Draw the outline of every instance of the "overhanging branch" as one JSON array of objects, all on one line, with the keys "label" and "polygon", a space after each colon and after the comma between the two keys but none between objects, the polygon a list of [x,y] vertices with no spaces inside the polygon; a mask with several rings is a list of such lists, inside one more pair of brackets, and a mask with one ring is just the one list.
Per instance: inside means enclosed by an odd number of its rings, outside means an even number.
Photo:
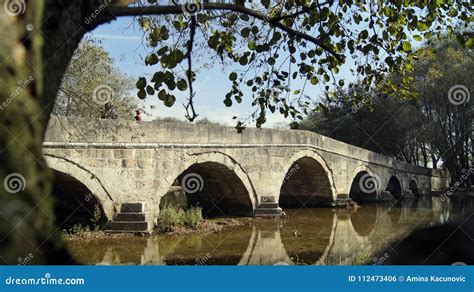
[{"label": "overhanging branch", "polygon": [[[335,57],[337,60],[342,61],[342,57],[320,39],[288,27],[280,22],[281,18],[279,17],[272,18],[256,10],[248,8],[244,6],[235,4],[217,3],[204,3],[202,6],[202,10],[214,10],[231,11],[245,14],[268,23],[278,28],[292,36],[306,40],[317,45]],[[116,6],[112,6],[100,17],[96,18],[91,27],[95,27],[100,24],[108,22],[118,17],[129,16],[160,15],[180,14],[184,13],[183,7],[174,5],[164,5],[162,6],[128,7]]]}]

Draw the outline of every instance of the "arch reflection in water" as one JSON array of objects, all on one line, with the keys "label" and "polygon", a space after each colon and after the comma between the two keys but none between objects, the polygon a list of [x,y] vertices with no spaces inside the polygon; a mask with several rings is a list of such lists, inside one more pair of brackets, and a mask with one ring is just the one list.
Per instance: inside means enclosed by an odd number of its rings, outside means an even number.
[{"label": "arch reflection in water", "polygon": [[[79,262],[87,264],[111,264],[178,265],[263,265],[286,264],[330,265],[347,264],[372,264],[371,256],[387,248],[389,244],[395,244],[414,228],[439,223],[440,217],[448,221],[461,211],[460,202],[439,202],[430,198],[420,200],[400,202],[395,205],[386,204],[368,205],[354,211],[326,209],[328,208],[292,210],[288,211],[289,219],[249,219],[244,225],[229,227],[218,233],[202,235],[178,235],[168,236],[160,235],[147,238],[131,237],[104,239],[70,241],[68,246]],[[449,220],[445,212],[436,211],[449,209]],[[449,206],[438,206],[441,204],[449,204]]]}]

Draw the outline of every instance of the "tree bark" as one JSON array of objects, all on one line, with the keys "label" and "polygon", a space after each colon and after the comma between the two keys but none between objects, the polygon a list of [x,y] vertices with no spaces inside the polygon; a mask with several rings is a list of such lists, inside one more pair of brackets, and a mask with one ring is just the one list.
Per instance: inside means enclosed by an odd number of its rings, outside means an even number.
[{"label": "tree bark", "polygon": [[28,0],[23,10],[15,16],[8,15],[5,9],[0,10],[0,28],[5,32],[0,47],[0,73],[2,77],[0,84],[0,164],[0,183],[5,183],[5,187],[0,187],[0,264],[18,264],[19,259],[30,256],[32,264],[65,264],[74,262],[60,239],[61,230],[56,227],[53,209],[53,200],[50,195],[52,184],[52,176],[42,156],[42,142],[48,121],[62,78],[70,59],[86,31],[94,29],[84,21],[101,3],[97,0],[72,1],[68,0]]}]

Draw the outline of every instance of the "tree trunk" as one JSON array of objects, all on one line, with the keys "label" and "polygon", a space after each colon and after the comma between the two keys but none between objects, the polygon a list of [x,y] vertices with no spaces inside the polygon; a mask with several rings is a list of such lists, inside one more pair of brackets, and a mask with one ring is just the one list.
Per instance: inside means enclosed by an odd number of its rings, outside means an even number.
[{"label": "tree trunk", "polygon": [[53,209],[53,200],[50,195],[52,176],[42,156],[42,142],[47,124],[63,74],[75,49],[86,31],[92,29],[85,24],[85,20],[101,3],[97,0],[72,1],[68,0],[28,0],[23,11],[16,16],[6,15],[6,9],[0,9],[0,28],[5,32],[0,47],[0,73],[2,77],[0,84],[0,164],[0,183],[5,182],[5,187],[0,188],[0,264],[18,264],[19,259],[30,256],[32,264],[62,264],[73,263],[60,238],[61,230],[56,227]]}]

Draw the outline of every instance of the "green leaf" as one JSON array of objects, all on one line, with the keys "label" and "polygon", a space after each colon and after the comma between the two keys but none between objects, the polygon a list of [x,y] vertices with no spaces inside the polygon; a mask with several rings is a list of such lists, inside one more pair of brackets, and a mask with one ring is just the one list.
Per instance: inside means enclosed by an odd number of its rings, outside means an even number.
[{"label": "green leaf", "polygon": [[232,105],[232,100],[229,98],[225,98],[224,101],[223,101],[226,106],[227,107],[231,107]]},{"label": "green leaf", "polygon": [[246,27],[242,29],[241,32],[242,37],[247,38],[250,34],[250,29],[247,27]]},{"label": "green leaf", "polygon": [[157,55],[153,53],[149,55],[145,58],[145,64],[148,65],[153,65],[157,64],[159,60]]},{"label": "green leaf", "polygon": [[256,46],[255,42],[249,42],[248,44],[248,48],[251,50],[255,50]]},{"label": "green leaf", "polygon": [[428,25],[424,22],[420,21],[418,21],[416,25],[419,32],[420,31],[424,31],[428,29]]},{"label": "green leaf", "polygon": [[158,98],[163,101],[165,101],[165,99],[167,95],[167,94],[166,90],[162,89],[158,94]]},{"label": "green leaf", "polygon": [[153,95],[155,92],[156,91],[152,88],[154,87],[148,86],[147,85],[146,90],[147,94],[149,95]]},{"label": "green leaf", "polygon": [[229,76],[229,80],[234,81],[236,81],[238,77],[236,72],[232,72]]},{"label": "green leaf", "polygon": [[181,80],[178,80],[177,84],[177,88],[181,91],[183,91],[187,90],[188,86],[187,81],[183,79],[179,79]]},{"label": "green leaf", "polygon": [[139,90],[137,94],[138,98],[142,99],[142,100],[146,98],[147,94],[146,96],[146,91],[144,89],[140,89],[142,90]]},{"label": "green leaf", "polygon": [[405,41],[403,44],[403,50],[406,52],[410,52],[412,50],[411,43],[409,41]]},{"label": "green leaf", "polygon": [[145,78],[144,77],[140,77],[136,84],[136,87],[139,89],[144,89],[146,87],[146,83],[147,83]]},{"label": "green leaf", "polygon": [[291,129],[295,130],[299,128],[299,123],[295,121],[291,123],[290,124],[290,129]]},{"label": "green leaf", "polygon": [[474,38],[470,38],[465,44],[466,47],[470,49],[474,47]]},{"label": "green leaf", "polygon": [[167,94],[164,101],[165,106],[169,107],[173,106],[176,100],[175,96],[168,94]]},{"label": "green leaf", "polygon": [[151,25],[151,21],[149,17],[141,17],[139,20],[139,24],[141,28],[145,31],[149,30]]},{"label": "green leaf", "polygon": [[247,65],[248,61],[247,56],[243,55],[245,56],[242,56],[239,60],[240,65],[244,66]]},{"label": "green leaf", "polygon": [[417,41],[422,41],[422,37],[419,35],[414,35],[413,38]]},{"label": "green leaf", "polygon": [[362,39],[367,39],[368,37],[368,31],[366,30],[364,30],[360,33],[359,38]]}]

